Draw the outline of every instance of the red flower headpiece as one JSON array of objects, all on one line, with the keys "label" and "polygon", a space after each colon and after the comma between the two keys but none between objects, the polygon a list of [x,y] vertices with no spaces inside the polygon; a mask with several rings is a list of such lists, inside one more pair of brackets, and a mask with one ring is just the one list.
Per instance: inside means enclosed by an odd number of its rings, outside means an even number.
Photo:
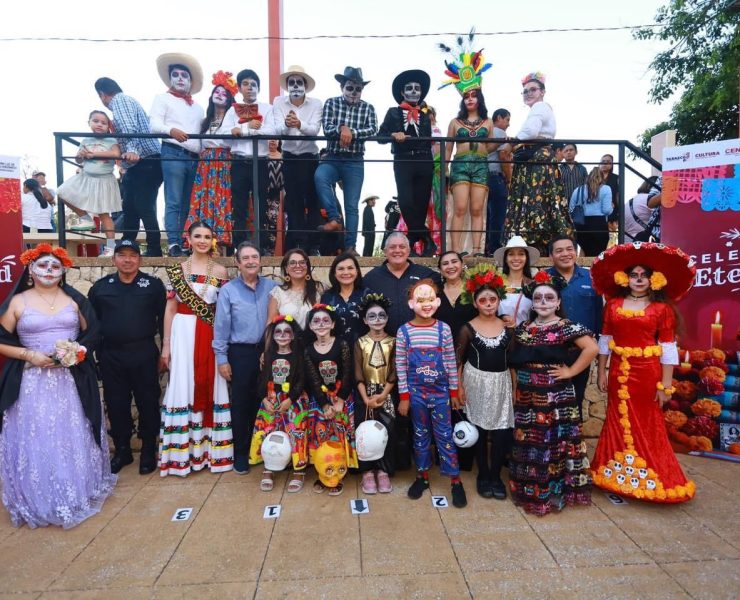
[{"label": "red flower headpiece", "polygon": [[503,277],[495,266],[487,263],[480,263],[467,271],[464,278],[464,289],[461,298],[462,304],[472,304],[475,295],[478,290],[485,287],[493,291],[503,300],[506,296],[506,289]]},{"label": "red flower headpiece", "polygon": [[289,314],[285,315],[281,314],[278,314],[273,318],[272,323],[276,325],[277,324],[281,322],[285,322],[292,323],[294,320],[293,316]]},{"label": "red flower headpiece", "polygon": [[58,247],[54,248],[48,243],[41,243],[34,248],[26,251],[21,254],[20,259],[21,263],[27,266],[28,265],[36,260],[41,256],[46,255],[52,255],[61,261],[64,267],[68,268],[73,266],[73,262],[69,257],[65,249]]},{"label": "red flower headpiece", "polygon": [[322,310],[330,312],[334,312],[334,307],[330,305],[323,303],[317,303],[313,305],[311,310],[314,311]]},{"label": "red flower headpiece", "polygon": [[233,73],[226,71],[220,70],[212,75],[212,84],[215,86],[222,86],[233,96],[237,96],[238,88],[235,78],[233,77]]},{"label": "red flower headpiece", "polygon": [[559,275],[553,275],[543,270],[539,270],[534,276],[532,281],[522,287],[522,292],[527,298],[531,299],[533,293],[536,288],[542,285],[547,285],[559,292],[567,286],[567,281]]}]

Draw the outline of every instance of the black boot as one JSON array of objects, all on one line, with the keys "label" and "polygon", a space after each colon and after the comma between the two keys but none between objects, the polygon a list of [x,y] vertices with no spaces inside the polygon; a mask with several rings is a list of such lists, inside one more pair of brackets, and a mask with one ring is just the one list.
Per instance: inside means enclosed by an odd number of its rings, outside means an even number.
[{"label": "black boot", "polygon": [[139,468],[139,474],[144,475],[149,474],[155,471],[157,467],[157,462],[156,441],[148,441],[142,443]]},{"label": "black boot", "polygon": [[115,474],[119,472],[123,467],[133,463],[133,455],[130,446],[122,446],[115,449],[114,455],[110,463],[112,473]]}]

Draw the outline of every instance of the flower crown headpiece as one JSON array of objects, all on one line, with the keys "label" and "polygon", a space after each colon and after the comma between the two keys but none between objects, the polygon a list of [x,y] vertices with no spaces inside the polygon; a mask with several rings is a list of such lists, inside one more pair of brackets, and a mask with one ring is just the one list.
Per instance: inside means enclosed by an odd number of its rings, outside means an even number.
[{"label": "flower crown headpiece", "polygon": [[312,311],[321,310],[329,312],[334,312],[334,307],[330,305],[323,303],[317,303],[313,305],[311,309]]},{"label": "flower crown headpiece", "polygon": [[[662,272],[658,271],[654,271],[650,277],[650,288],[654,291],[658,291],[662,289],[667,285],[668,281]],[[616,284],[625,288],[629,286],[629,275],[624,271],[616,271],[613,276]]]},{"label": "flower crown headpiece", "polygon": [[294,321],[294,317],[292,315],[288,314],[285,315],[281,314],[277,314],[273,319],[271,323],[275,325],[282,322],[286,322],[291,323]]},{"label": "flower crown headpiece", "polygon": [[545,271],[538,271],[535,275],[532,281],[526,284],[522,288],[522,292],[527,298],[531,299],[535,289],[541,285],[546,285],[551,287],[559,292],[567,286],[567,282],[561,275],[552,275]]},{"label": "flower crown headpiece", "polygon": [[21,254],[20,259],[21,263],[27,266],[38,259],[41,255],[52,255],[58,259],[59,259],[63,266],[68,268],[73,266],[73,262],[69,257],[65,249],[58,247],[54,248],[48,243],[41,243],[34,248],[26,251]]},{"label": "flower crown headpiece", "polygon": [[482,288],[488,288],[495,292],[502,301],[506,296],[506,289],[504,279],[499,270],[493,265],[489,263],[480,263],[466,271],[463,281],[464,285],[461,300],[461,304],[472,304],[476,293]]},{"label": "flower crown headpiece", "polygon": [[540,71],[534,71],[536,72],[531,72],[524,76],[521,81],[522,85],[526,85],[530,81],[536,81],[540,82],[544,87],[545,83],[546,77],[544,73]]},{"label": "flower crown headpiece", "polygon": [[215,86],[223,86],[232,96],[236,96],[238,89],[237,83],[231,72],[220,70],[212,75],[212,84]]},{"label": "flower crown headpiece", "polygon": [[369,293],[363,297],[359,305],[360,316],[364,317],[368,309],[373,305],[377,305],[383,308],[387,312],[388,312],[392,304],[391,300],[381,293]]},{"label": "flower crown headpiece", "polygon": [[439,50],[452,56],[452,61],[445,60],[445,74],[451,78],[444,81],[438,90],[453,83],[461,95],[469,91],[481,88],[482,82],[481,74],[491,67],[491,63],[485,63],[482,50],[472,51],[475,32],[472,28],[466,39],[458,35],[456,51],[443,43],[438,44]]}]

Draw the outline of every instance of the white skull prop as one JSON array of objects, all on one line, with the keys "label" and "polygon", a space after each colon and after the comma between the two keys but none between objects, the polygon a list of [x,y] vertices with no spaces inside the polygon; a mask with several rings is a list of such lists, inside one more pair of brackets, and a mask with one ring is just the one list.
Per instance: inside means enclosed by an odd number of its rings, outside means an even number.
[{"label": "white skull prop", "polygon": [[635,489],[637,489],[639,485],[639,479],[636,477],[631,477],[630,480],[630,485]]},{"label": "white skull prop", "polygon": [[615,461],[613,466],[614,466],[615,471],[620,472],[621,472],[623,467],[621,462],[617,462]]},{"label": "white skull prop", "polygon": [[415,105],[419,102],[421,98],[422,88],[420,83],[411,81],[404,85],[402,92],[403,99],[411,105]]},{"label": "white skull prop", "polygon": [[656,489],[656,483],[654,480],[650,479],[649,478],[646,482],[646,485],[647,489],[652,490]]},{"label": "white skull prop", "polygon": [[290,439],[287,433],[280,431],[273,431],[265,437],[261,447],[261,453],[266,469],[273,471],[281,471],[287,466],[291,459],[292,451]]},{"label": "white skull prop", "polygon": [[305,96],[306,92],[306,81],[301,75],[289,75],[286,82],[287,83],[288,93],[291,100],[299,100]]},{"label": "white skull prop", "polygon": [[606,467],[604,470],[604,476],[607,478],[611,478],[613,474],[613,472],[611,468]]},{"label": "white skull prop", "polygon": [[318,366],[319,372],[325,384],[335,384],[337,379],[338,369],[337,365],[334,361],[326,360],[320,362]]},{"label": "white skull prop", "polygon": [[630,466],[626,466],[625,469],[625,473],[628,475],[633,475],[635,471],[634,467]]},{"label": "white skull prop", "polygon": [[617,476],[617,483],[621,485],[622,484],[626,481],[626,478],[624,474],[619,473]]},{"label": "white skull prop", "polygon": [[272,361],[272,374],[274,383],[281,385],[286,382],[290,372],[290,364],[288,360],[282,358],[278,358]]},{"label": "white skull prop", "polygon": [[641,479],[645,479],[647,476],[647,469],[643,468],[639,468],[641,469],[638,469],[638,474]]},{"label": "white skull prop", "polygon": [[625,463],[626,461],[627,465],[631,465],[633,464],[635,459],[634,455],[630,454],[626,454],[625,457]]}]

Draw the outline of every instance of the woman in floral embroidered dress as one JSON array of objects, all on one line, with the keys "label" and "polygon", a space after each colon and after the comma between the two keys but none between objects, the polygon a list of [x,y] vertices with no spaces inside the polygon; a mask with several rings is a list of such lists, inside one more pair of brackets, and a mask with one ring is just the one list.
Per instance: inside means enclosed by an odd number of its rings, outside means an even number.
[{"label": "woman in floral embroidered dress", "polygon": [[581,439],[581,426],[575,393],[571,379],[590,365],[599,350],[591,332],[580,324],[569,321],[562,312],[560,290],[567,284],[562,278],[539,271],[532,282],[523,287],[523,292],[534,303],[529,319],[515,328],[514,343],[508,364],[517,371],[514,399],[514,438],[510,468],[510,487],[514,501],[528,512],[541,516],[553,511],[561,511],[566,505],[590,503],[590,480],[585,442]]},{"label": "woman in floral embroidered dress", "polygon": [[673,392],[672,379],[673,366],[679,363],[675,337],[680,318],[670,300],[677,300],[690,289],[696,271],[688,256],[678,249],[651,243],[632,243],[611,248],[593,263],[592,276],[594,289],[608,297],[599,347],[598,386],[609,397],[606,419],[593,460],[592,473],[596,485],[611,492],[652,502],[671,503],[687,501],[695,495],[695,483],[686,478],[670,445],[661,408]]}]

